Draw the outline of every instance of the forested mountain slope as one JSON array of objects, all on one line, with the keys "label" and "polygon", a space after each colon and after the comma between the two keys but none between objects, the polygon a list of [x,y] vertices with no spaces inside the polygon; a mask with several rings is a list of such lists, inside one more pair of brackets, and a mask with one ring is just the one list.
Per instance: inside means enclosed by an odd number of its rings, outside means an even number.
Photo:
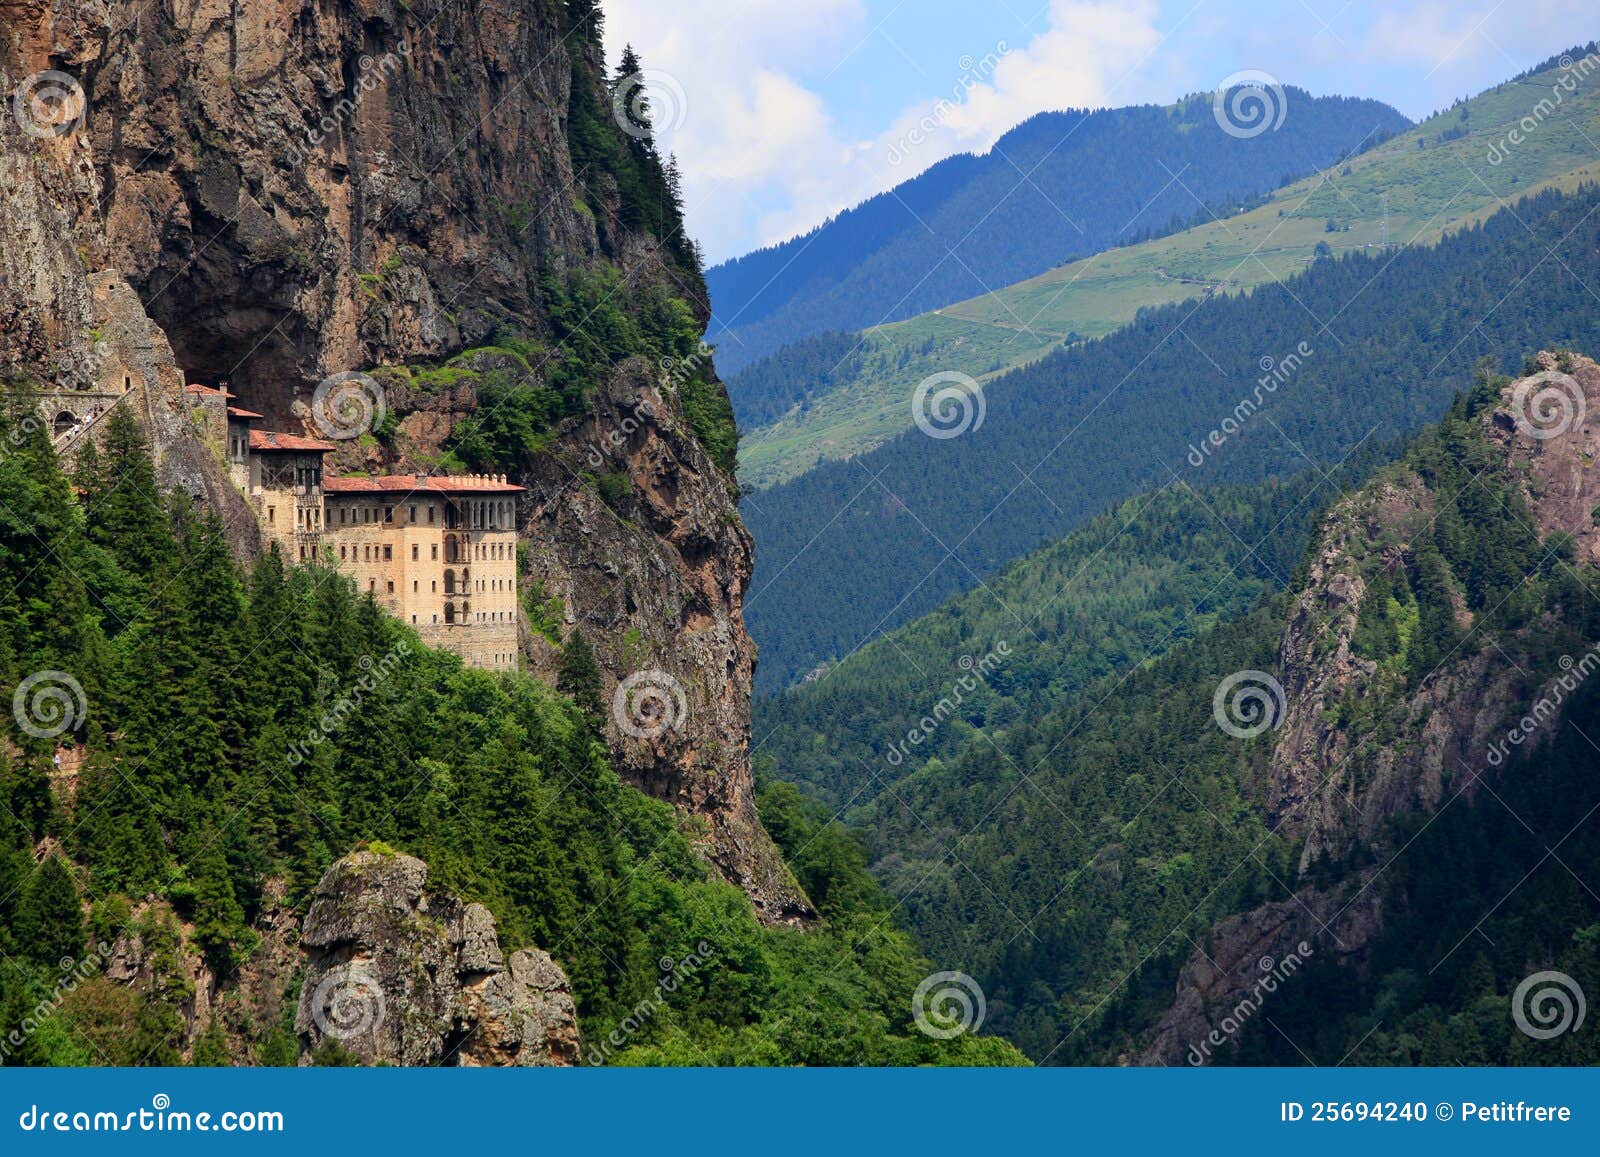
[{"label": "forested mountain slope", "polygon": [[[1305,940],[1312,967],[1281,985],[1294,1044],[1332,1064],[1356,1046],[1371,1063],[1442,1060],[1457,1043],[1479,1060],[1555,1064],[1593,1061],[1593,1046],[1577,1038],[1538,1052],[1514,1030],[1504,997],[1529,973],[1560,966],[1585,983],[1599,979],[1592,928],[1600,919],[1590,835],[1575,835],[1594,803],[1595,751],[1577,731],[1593,711],[1583,658],[1600,637],[1599,533],[1587,507],[1600,490],[1575,464],[1594,452],[1592,429],[1570,416],[1600,402],[1600,367],[1564,356],[1527,367],[1549,376],[1527,384],[1487,378],[1392,464],[1329,509],[1289,588],[1147,662],[1137,655],[1080,693],[941,753],[918,749],[856,816],[871,845],[874,871],[903,906],[919,941],[981,980],[995,1026],[1039,1062],[1182,1062],[1249,990],[1264,956],[1282,960]],[[1241,1052],[1211,1050],[1201,1058],[1303,1063],[1268,1025],[1250,1024]],[[1521,877],[1531,880],[1528,913],[1491,908]],[[1568,400],[1565,423],[1527,424],[1556,412],[1551,388]],[[1470,934],[1487,910],[1508,939]],[[1574,857],[1554,865],[1547,849],[1569,835]],[[1531,710],[1540,721],[1514,743],[1505,738]],[[1549,759],[1517,753],[1555,740]],[[1260,697],[1239,699],[1238,677]]]},{"label": "forested mountain slope", "polygon": [[[758,761],[839,809],[861,808],[933,759],[949,763],[967,748],[991,744],[1013,727],[1025,726],[1112,675],[1141,665],[1251,608],[1268,592],[1286,586],[1320,509],[1357,475],[1352,463],[1329,479],[1310,469],[1284,483],[1249,487],[1195,488],[1184,482],[1130,499],[1061,540],[1008,566],[990,581],[868,644],[814,680],[754,702],[753,727]],[[905,738],[937,713],[939,723],[904,750]]]},{"label": "forested mountain slope", "polygon": [[957,156],[792,240],[717,266],[707,273],[715,313],[708,339],[719,346],[718,367],[728,373],[796,340],[830,329],[854,330],[911,316],[1021,280],[1069,259],[1173,229],[1210,203],[1225,212],[1297,175],[1311,172],[1409,127],[1405,117],[1377,101],[1311,95],[1293,87],[1275,95],[1292,110],[1282,130],[1251,139],[1222,131],[1208,93],[1172,105],[1038,114],[1004,135],[987,154]]},{"label": "forested mountain slope", "polygon": [[1572,194],[1541,193],[1429,248],[1324,260],[1286,283],[1263,286],[1250,295],[1154,309],[1111,337],[1065,350],[987,386],[982,425],[972,404],[961,436],[934,439],[916,430],[853,462],[825,464],[795,482],[749,497],[742,508],[762,549],[746,614],[764,650],[759,686],[767,694],[984,580],[1004,565],[1133,493],[1174,479],[1243,482],[1299,473],[1313,462],[1327,467],[1368,441],[1381,444],[1433,421],[1486,354],[1510,365],[1541,343],[1600,344],[1600,322],[1586,281],[1600,265],[1600,188],[1588,184]]},{"label": "forested mountain slope", "polygon": [[[911,399],[918,384],[933,373],[955,369],[985,382],[1005,371],[1037,360],[1062,343],[1103,336],[1131,321],[1140,308],[1248,289],[1298,273],[1324,252],[1375,251],[1386,245],[1433,244],[1446,233],[1545,187],[1571,188],[1600,176],[1600,82],[1600,58],[1594,44],[1579,47],[1434,115],[1411,130],[1304,180],[1293,181],[1245,211],[1202,214],[1194,228],[1131,246],[1117,247],[921,316],[863,331],[818,373],[815,349],[802,342],[736,374],[729,384],[745,430],[740,474],[747,487],[764,488],[789,480],[817,464],[866,452],[913,425]],[[1531,114],[1538,122],[1534,133],[1523,123]]]},{"label": "forested mountain slope", "polygon": [[[216,521],[195,513],[186,497],[159,494],[152,461],[132,421],[114,417],[104,446],[65,478],[38,423],[9,407],[0,420],[0,480],[8,510],[0,545],[0,682],[28,688],[7,718],[0,784],[0,1009],[19,1026],[43,1003],[61,1002],[7,1063],[118,1064],[349,1062],[337,1042],[312,1051],[294,1012],[302,976],[294,939],[323,869],[354,847],[425,857],[433,887],[488,906],[507,951],[531,945],[548,950],[569,977],[584,1041],[595,1047],[661,982],[660,959],[700,961],[657,1014],[601,1059],[625,1063],[1005,1063],[1015,1055],[996,1040],[935,1041],[912,1030],[909,994],[927,971],[860,868],[855,848],[790,801],[775,799],[775,821],[827,906],[815,931],[763,928],[745,896],[710,873],[667,807],[622,784],[605,749],[593,658],[565,664],[562,693],[529,675],[465,670],[458,658],[433,651],[330,568],[286,568],[275,551],[245,573],[231,558]],[[61,996],[62,959],[98,961]],[[397,1024],[421,1012],[401,1005],[390,991],[387,1013]],[[825,982],[831,999],[818,1009],[814,993]]]}]

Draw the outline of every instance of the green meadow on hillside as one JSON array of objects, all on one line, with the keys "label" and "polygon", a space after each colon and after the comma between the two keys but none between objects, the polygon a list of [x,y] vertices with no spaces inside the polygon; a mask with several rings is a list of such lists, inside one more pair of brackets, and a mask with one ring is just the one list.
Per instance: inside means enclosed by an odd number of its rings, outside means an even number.
[{"label": "green meadow on hillside", "polygon": [[[1534,192],[1554,187],[1569,191],[1600,173],[1600,69],[1591,56],[1563,69],[1559,59],[1431,117],[1414,129],[1324,172],[1284,187],[1258,207],[1174,235],[1104,252],[993,293],[862,334],[862,370],[769,425],[746,432],[741,445],[741,481],[752,490],[766,489],[796,477],[822,461],[850,458],[880,445],[912,425],[910,398],[918,383],[933,373],[955,370],[986,382],[1074,340],[1101,337],[1130,322],[1141,308],[1254,289],[1298,273],[1320,257],[1398,245],[1427,245]],[[1507,143],[1513,128],[1522,133],[1520,144]],[[1284,130],[1293,129],[1292,106]]]}]

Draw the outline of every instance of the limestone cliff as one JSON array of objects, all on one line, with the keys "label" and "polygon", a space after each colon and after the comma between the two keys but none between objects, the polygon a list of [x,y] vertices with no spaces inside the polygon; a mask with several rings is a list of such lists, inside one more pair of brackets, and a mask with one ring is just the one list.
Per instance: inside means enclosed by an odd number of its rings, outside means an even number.
[{"label": "limestone cliff", "polygon": [[[1428,538],[1448,500],[1410,465],[1392,470],[1330,510],[1286,618],[1275,673],[1282,685],[1284,704],[1271,758],[1265,803],[1274,829],[1302,841],[1301,873],[1323,858],[1336,864],[1358,851],[1381,864],[1393,856],[1392,821],[1407,813],[1431,813],[1453,799],[1472,796],[1506,759],[1510,743],[1537,745],[1578,675],[1574,660],[1596,641],[1578,637],[1548,609],[1514,630],[1482,625],[1467,604],[1464,579],[1446,567],[1430,581],[1421,576],[1416,544]],[[1482,470],[1467,485],[1501,487],[1532,540],[1542,543],[1542,567],[1560,566],[1566,550],[1573,565],[1600,563],[1600,478],[1591,467],[1600,455],[1600,366],[1585,357],[1539,354],[1532,374],[1507,386],[1474,420],[1486,451]],[[1281,958],[1303,940],[1316,950],[1359,967],[1365,949],[1383,927],[1383,904],[1367,869],[1217,924],[1182,968],[1174,1004],[1139,1057],[1142,1063],[1181,1063],[1188,1049],[1248,996],[1256,978],[1252,958]],[[1377,609],[1375,587],[1400,579],[1438,582],[1452,606],[1458,642],[1418,677],[1403,664],[1362,654],[1361,623]],[[1399,629],[1408,636],[1424,628],[1413,621]]]},{"label": "limestone cliff", "polygon": [[[0,128],[0,368],[42,392],[85,391],[63,401],[63,426],[113,405],[136,405],[158,453],[163,481],[205,501],[222,516],[240,553],[256,549],[254,522],[186,410],[183,382],[223,383],[280,429],[306,423],[315,385],[332,374],[442,362],[511,333],[556,347],[548,286],[585,271],[615,272],[629,292],[683,300],[701,328],[710,313],[695,251],[672,214],[643,203],[618,175],[638,147],[616,123],[598,40],[554,0],[360,0],[167,3],[163,0],[0,0],[0,81],[29,99]],[[529,561],[521,582],[559,604],[557,639],[583,626],[613,688],[665,676],[674,725],[641,739],[613,720],[608,731],[620,771],[633,783],[699,817],[707,858],[773,921],[803,920],[810,910],[757,821],[750,773],[748,706],[756,652],[741,619],[752,554],[726,464],[712,461],[671,388],[650,416],[635,412],[645,373],[586,346],[575,354],[594,378],[586,411],[542,432],[541,453],[491,466],[530,487],[520,518]],[[423,391],[403,372],[384,378],[399,428],[387,445],[350,441],[335,468],[431,468],[458,423],[480,407],[472,382]],[[538,631],[526,634],[529,665],[550,674],[554,655]],[[523,362],[528,385],[543,388],[553,369]],[[692,372],[720,395],[707,359]]]}]

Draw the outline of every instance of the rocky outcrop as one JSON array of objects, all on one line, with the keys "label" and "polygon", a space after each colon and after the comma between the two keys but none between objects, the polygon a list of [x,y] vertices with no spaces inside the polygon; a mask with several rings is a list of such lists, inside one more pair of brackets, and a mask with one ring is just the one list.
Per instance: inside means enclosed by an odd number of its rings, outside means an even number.
[{"label": "rocky outcrop", "polygon": [[1534,360],[1539,372],[1503,390],[1502,403],[1485,422],[1488,436],[1505,453],[1509,466],[1531,508],[1541,535],[1561,531],[1573,536],[1576,560],[1600,566],[1600,522],[1594,513],[1600,508],[1600,473],[1594,466],[1600,459],[1600,364],[1582,355],[1542,352]]},{"label": "rocky outcrop", "polygon": [[[1564,699],[1593,663],[1572,658],[1594,640],[1568,639],[1575,649],[1555,663],[1550,652],[1563,627],[1549,616],[1515,632],[1474,633],[1415,687],[1399,671],[1356,653],[1357,625],[1375,579],[1413,567],[1411,543],[1438,516],[1437,497],[1417,474],[1399,469],[1331,509],[1284,628],[1277,667],[1286,700],[1269,769],[1267,812],[1276,831],[1302,840],[1301,871],[1323,855],[1335,861],[1360,847],[1383,854],[1393,819],[1406,813],[1429,813],[1458,796],[1471,796],[1507,755],[1510,730],[1518,726],[1516,744],[1540,742]],[[1499,452],[1487,470],[1525,501],[1541,541],[1558,532],[1570,536],[1574,560],[1600,564],[1600,478],[1592,468],[1600,452],[1600,365],[1577,355],[1544,353],[1536,359],[1535,373],[1508,386],[1480,419],[1486,441]],[[1174,1002],[1139,1062],[1178,1064],[1194,1046],[1208,1062],[1210,1033],[1258,984],[1251,960],[1282,957],[1299,945],[1355,963],[1383,925],[1382,903],[1369,870],[1328,889],[1310,890],[1219,923],[1182,968]],[[1457,588],[1455,622],[1466,633],[1475,623]]]},{"label": "rocky outcrop", "polygon": [[1358,961],[1383,924],[1381,894],[1367,887],[1375,873],[1366,872],[1333,890],[1306,889],[1290,900],[1269,904],[1219,923],[1183,967],[1178,981],[1176,1001],[1160,1021],[1153,1040],[1137,1058],[1136,1063],[1150,1065],[1207,1064],[1229,1048],[1237,1035],[1258,1014],[1269,1016],[1272,997],[1319,957],[1346,962]]},{"label": "rocky outcrop", "polygon": [[366,1063],[414,1066],[540,1066],[577,1064],[580,1056],[576,1013],[569,983],[559,966],[543,951],[524,949],[504,957],[493,919],[486,907],[427,892],[427,865],[416,858],[385,852],[356,852],[330,866],[318,885],[299,940],[306,957],[306,971],[294,1025],[302,1046],[302,1063],[311,1063],[320,1050],[334,1044]]},{"label": "rocky outcrop", "polygon": [[[1417,689],[1353,652],[1353,637],[1369,587],[1362,574],[1377,554],[1386,568],[1406,566],[1410,536],[1436,516],[1433,497],[1419,479],[1411,475],[1399,481],[1386,481],[1339,504],[1326,519],[1320,553],[1311,561],[1305,586],[1293,604],[1281,642],[1278,666],[1287,701],[1269,772],[1268,817],[1280,833],[1304,839],[1301,869],[1323,854],[1338,858],[1356,845],[1374,841],[1391,818],[1407,811],[1432,811],[1444,797],[1449,783],[1460,780],[1468,789],[1483,770],[1497,729],[1531,688],[1525,671],[1494,653],[1470,647],[1436,671]],[[1392,734],[1410,737],[1404,744],[1383,740],[1377,727],[1351,728],[1348,721],[1365,713],[1384,716]],[[1456,614],[1461,627],[1471,626],[1471,615],[1462,606]]]},{"label": "rocky outcrop", "polygon": [[[1532,644],[1549,631],[1546,623],[1521,637],[1499,637],[1463,647],[1416,686],[1354,654],[1353,641],[1372,573],[1412,568],[1410,540],[1437,518],[1435,496],[1415,473],[1387,479],[1342,502],[1329,513],[1302,591],[1294,601],[1280,647],[1278,667],[1287,702],[1270,769],[1269,815],[1281,832],[1305,838],[1302,869],[1322,853],[1338,858],[1356,845],[1371,845],[1395,815],[1437,808],[1454,780],[1468,793],[1489,768],[1496,743],[1518,706],[1535,699],[1556,675],[1527,658]],[[1482,415],[1483,433],[1504,457],[1499,479],[1521,493],[1542,539],[1558,531],[1572,536],[1576,560],[1600,563],[1600,531],[1593,512],[1600,507],[1600,479],[1592,468],[1600,449],[1600,367],[1585,357],[1544,353],[1537,358],[1538,373],[1505,387],[1500,405]],[[1474,618],[1458,597],[1457,626],[1469,631]],[[1370,725],[1352,729],[1350,719],[1366,716]]]}]

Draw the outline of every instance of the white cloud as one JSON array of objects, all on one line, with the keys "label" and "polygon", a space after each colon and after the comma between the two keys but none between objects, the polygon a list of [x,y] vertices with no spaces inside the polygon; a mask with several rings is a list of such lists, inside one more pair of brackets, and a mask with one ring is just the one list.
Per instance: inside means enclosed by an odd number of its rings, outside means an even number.
[{"label": "white cloud", "polygon": [[1127,76],[1159,42],[1154,0],[1052,0],[1045,30],[1024,45],[977,44],[936,90],[901,111],[874,140],[845,140],[822,99],[805,85],[808,77],[825,76],[854,53],[870,51],[872,35],[861,0],[743,0],[734,6],[723,0],[613,0],[607,7],[607,39],[613,58],[625,42],[639,45],[645,66],[672,75],[688,99],[680,123],[660,143],[677,154],[683,167],[690,228],[714,260],[787,238],[959,151],[984,151],[1018,122],[1047,109],[1132,102],[1138,97],[1118,90]]}]

